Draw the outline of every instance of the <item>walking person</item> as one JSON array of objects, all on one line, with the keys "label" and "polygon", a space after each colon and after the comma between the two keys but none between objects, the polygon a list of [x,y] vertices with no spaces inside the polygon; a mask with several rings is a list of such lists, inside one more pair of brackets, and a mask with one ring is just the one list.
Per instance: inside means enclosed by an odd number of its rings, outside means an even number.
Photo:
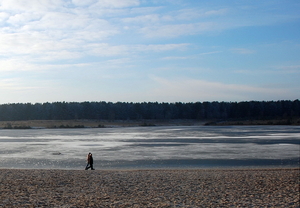
[{"label": "walking person", "polygon": [[90,164],[91,170],[95,170],[93,167],[93,157],[91,153],[90,156]]},{"label": "walking person", "polygon": [[93,157],[91,153],[90,152],[87,156],[87,164],[85,170],[89,170],[87,169],[91,168],[91,170],[95,170],[93,167]]}]

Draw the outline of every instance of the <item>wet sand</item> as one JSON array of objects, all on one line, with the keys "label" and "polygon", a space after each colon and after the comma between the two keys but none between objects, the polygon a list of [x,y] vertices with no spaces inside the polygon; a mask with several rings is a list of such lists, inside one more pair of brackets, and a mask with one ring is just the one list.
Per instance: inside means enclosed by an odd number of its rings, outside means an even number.
[{"label": "wet sand", "polygon": [[77,170],[45,170],[13,169],[0,169],[0,207],[121,207],[240,207],[299,207],[299,183],[300,169],[290,168],[292,169],[223,169],[157,170],[97,170],[93,171]]}]

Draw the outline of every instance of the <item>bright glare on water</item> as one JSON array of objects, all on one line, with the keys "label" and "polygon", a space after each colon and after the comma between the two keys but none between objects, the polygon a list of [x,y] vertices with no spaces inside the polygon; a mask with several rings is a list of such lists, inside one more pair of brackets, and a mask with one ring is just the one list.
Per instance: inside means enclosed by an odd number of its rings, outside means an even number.
[{"label": "bright glare on water", "polygon": [[67,169],[84,169],[86,164],[85,157],[90,151],[94,158],[94,168],[99,169],[128,168],[192,168],[225,167],[264,166],[298,166],[300,154],[300,126],[245,126],[215,127],[197,126],[185,127],[179,126],[177,127],[144,127],[63,129],[0,130],[0,168],[44,168]]}]

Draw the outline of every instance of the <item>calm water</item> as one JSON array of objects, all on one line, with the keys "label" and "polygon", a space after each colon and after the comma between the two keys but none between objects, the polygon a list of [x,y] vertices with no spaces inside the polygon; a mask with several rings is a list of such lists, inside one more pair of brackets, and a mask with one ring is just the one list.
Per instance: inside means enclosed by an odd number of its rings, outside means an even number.
[{"label": "calm water", "polygon": [[257,167],[274,166],[299,166],[300,148],[300,126],[244,126],[222,127],[207,127],[203,126],[185,127],[142,127],[120,128],[72,129],[43,129],[21,130],[0,130],[0,168],[44,168],[67,169],[84,169],[86,163],[85,158],[88,151],[94,154],[94,168],[99,169],[130,168],[196,168],[219,167],[240,167],[253,166]]}]

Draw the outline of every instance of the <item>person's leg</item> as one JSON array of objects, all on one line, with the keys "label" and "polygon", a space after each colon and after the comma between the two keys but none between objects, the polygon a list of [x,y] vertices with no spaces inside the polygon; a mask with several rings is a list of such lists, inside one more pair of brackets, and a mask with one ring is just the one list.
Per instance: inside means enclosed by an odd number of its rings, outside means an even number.
[{"label": "person's leg", "polygon": [[85,170],[87,170],[91,167],[90,164],[87,164]]},{"label": "person's leg", "polygon": [[93,169],[94,171],[93,165],[92,163],[90,166],[92,171]]}]

